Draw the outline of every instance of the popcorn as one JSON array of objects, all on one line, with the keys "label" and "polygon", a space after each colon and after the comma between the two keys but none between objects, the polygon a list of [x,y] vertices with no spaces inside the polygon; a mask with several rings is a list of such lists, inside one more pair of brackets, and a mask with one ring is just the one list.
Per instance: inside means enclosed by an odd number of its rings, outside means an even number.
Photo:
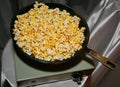
[{"label": "popcorn", "polygon": [[34,8],[31,9],[26,13],[19,15],[17,15],[17,19],[19,20],[15,20],[14,28],[13,30],[13,34],[15,34],[14,40],[16,40],[19,47],[23,49],[23,51],[29,55],[33,54],[35,57],[36,58],[47,61],[52,61],[59,60],[61,61],[65,59],[69,58],[74,55],[76,51],[80,50],[85,39],[84,33],[85,27],[83,27],[79,28],[79,26],[80,18],[76,16],[71,16],[66,10],[60,11],[59,8],[51,9],[48,8],[50,7],[44,4],[45,3],[40,3],[36,2],[34,5]]}]

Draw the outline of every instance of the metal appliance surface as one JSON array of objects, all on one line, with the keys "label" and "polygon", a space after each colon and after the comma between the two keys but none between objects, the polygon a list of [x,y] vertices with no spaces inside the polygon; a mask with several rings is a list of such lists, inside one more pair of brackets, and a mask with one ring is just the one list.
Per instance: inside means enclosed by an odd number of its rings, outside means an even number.
[{"label": "metal appliance surface", "polygon": [[[48,71],[51,69],[47,70],[42,70],[41,67],[48,67],[46,66],[39,66],[39,70],[37,67],[37,69],[34,67],[32,67],[23,61],[16,55],[16,54],[14,50],[15,65],[16,69],[16,74],[18,85],[19,86],[35,85],[40,84],[51,82],[63,80],[70,79],[72,79],[72,75],[73,71],[75,74],[75,72],[84,73],[86,75],[91,74],[94,69],[94,65],[93,65],[87,61],[82,58],[82,60],[78,61],[80,62],[74,65],[75,66],[67,65],[70,67],[65,68],[67,69],[59,70],[55,71],[55,69],[52,71]],[[63,68],[67,66],[66,64],[66,66],[62,66]],[[57,68],[56,66],[55,68]],[[58,67],[59,69],[59,66]]]},{"label": "metal appliance surface", "polygon": [[[7,51],[11,51],[13,54],[12,55],[13,57],[6,57],[6,58],[4,57],[5,59],[4,60],[9,60],[10,58],[14,58],[12,60],[14,60],[14,66],[15,66],[15,74],[16,75],[15,78],[17,82],[18,87],[20,86],[20,87],[23,86],[24,87],[24,86],[30,86],[30,85],[39,85],[39,84],[49,83],[50,82],[60,81],[60,80],[67,80],[67,79],[71,79],[74,78],[72,76],[74,73],[83,73],[85,75],[91,74],[95,67],[93,61],[91,61],[91,59],[89,61],[88,58],[81,58],[81,60],[75,64],[73,65],[68,65],[70,67],[64,68],[65,66],[60,66],[61,68],[60,69],[62,69],[62,70],[58,70],[58,69],[56,70],[56,69],[52,69],[51,71],[49,68],[48,70],[44,70],[44,69],[42,69],[42,67],[46,67],[46,66],[39,66],[39,68],[37,68],[35,66],[32,66],[28,64],[20,58],[19,58],[15,51],[14,48],[12,47],[12,49],[11,49],[11,45],[14,45],[12,44],[12,40],[10,39],[9,42],[7,43],[6,48],[4,49],[4,55],[6,55],[7,54],[6,49]],[[7,70],[7,73],[10,73],[11,70]],[[3,61],[5,63],[5,61]],[[13,71],[14,69],[12,71],[14,72],[14,71]],[[62,67],[63,67],[63,70]],[[8,59],[9,58],[9,59]],[[10,61],[9,61],[10,62]],[[59,68],[59,67],[58,68]],[[7,75],[7,74],[6,75]]]}]

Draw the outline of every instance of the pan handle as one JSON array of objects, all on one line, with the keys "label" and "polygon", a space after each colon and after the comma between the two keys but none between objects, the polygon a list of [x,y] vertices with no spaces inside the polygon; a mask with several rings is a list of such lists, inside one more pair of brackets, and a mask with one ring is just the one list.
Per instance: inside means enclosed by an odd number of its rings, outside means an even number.
[{"label": "pan handle", "polygon": [[102,56],[95,51],[91,49],[87,48],[87,53],[94,58],[100,62],[105,66],[112,70],[114,70],[115,69],[117,64],[114,62],[105,57]]}]

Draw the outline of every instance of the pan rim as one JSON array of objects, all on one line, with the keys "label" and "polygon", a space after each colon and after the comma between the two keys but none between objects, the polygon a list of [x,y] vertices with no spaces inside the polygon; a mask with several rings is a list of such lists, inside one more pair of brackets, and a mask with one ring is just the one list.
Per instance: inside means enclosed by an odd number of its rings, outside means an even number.
[{"label": "pan rim", "polygon": [[23,8],[19,11],[18,12],[18,13],[14,15],[10,25],[11,25],[10,30],[11,36],[14,44],[14,48],[15,47],[17,48],[15,50],[20,52],[25,56],[28,58],[32,59],[38,62],[49,64],[59,64],[69,61],[75,57],[77,52],[81,53],[85,48],[87,46],[89,38],[89,29],[87,23],[84,18],[81,14],[74,10],[70,7],[66,5],[55,3],[44,3],[49,6],[49,5],[53,5],[51,6],[56,5],[56,7],[60,8],[58,7],[61,6],[64,8],[62,9],[67,8],[67,11],[70,10],[74,13],[73,14],[77,15],[79,18],[80,16],[80,18],[82,22],[83,23],[84,22],[83,26],[84,24],[85,26],[84,27],[86,28],[85,32],[86,31],[84,43],[82,45],[82,50],[81,48],[78,52],[77,50],[72,58],[72,56],[69,58],[65,59],[61,61],[60,60],[56,61],[48,61],[40,59],[33,57],[32,57],[23,51],[22,48],[21,48],[17,45],[15,39],[14,41],[14,36],[13,32],[14,22],[17,18],[16,19],[16,15],[23,14],[25,12],[30,10],[33,6],[33,4],[31,4]]}]

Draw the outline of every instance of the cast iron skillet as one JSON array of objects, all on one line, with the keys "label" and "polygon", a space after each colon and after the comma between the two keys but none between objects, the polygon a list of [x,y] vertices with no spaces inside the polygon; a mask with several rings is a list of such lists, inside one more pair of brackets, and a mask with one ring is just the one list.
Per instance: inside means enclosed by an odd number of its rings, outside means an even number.
[{"label": "cast iron skillet", "polygon": [[31,59],[34,61],[36,61],[40,63],[49,64],[57,65],[60,64],[65,63],[71,61],[71,59],[76,58],[76,56],[83,55],[82,53],[83,51],[90,55],[94,58],[96,59],[104,65],[109,68],[113,70],[115,69],[116,65],[115,63],[111,61],[104,57],[103,57],[93,50],[88,48],[87,46],[89,39],[89,35],[90,35],[88,26],[85,19],[78,13],[69,7],[61,4],[53,3],[46,3],[46,5],[48,5],[50,9],[53,9],[57,7],[58,8],[61,10],[67,10],[67,12],[71,13],[69,14],[73,16],[75,15],[81,18],[81,20],[79,24],[79,27],[86,27],[86,29],[84,33],[85,37],[85,40],[82,46],[82,49],[81,49],[75,53],[76,54],[72,57],[61,61],[55,60],[57,61],[47,61],[35,58],[34,56],[26,54],[27,53],[23,52],[23,50],[19,47],[18,46],[16,43],[15,39],[14,41],[14,36],[13,32],[14,24],[15,20],[17,20],[16,15],[19,15],[25,13],[31,9],[32,7],[33,9],[33,4],[26,7],[20,10],[13,18],[11,22],[11,34],[13,42],[15,49],[17,52],[18,53],[22,53],[20,54],[26,57],[26,58]]}]

